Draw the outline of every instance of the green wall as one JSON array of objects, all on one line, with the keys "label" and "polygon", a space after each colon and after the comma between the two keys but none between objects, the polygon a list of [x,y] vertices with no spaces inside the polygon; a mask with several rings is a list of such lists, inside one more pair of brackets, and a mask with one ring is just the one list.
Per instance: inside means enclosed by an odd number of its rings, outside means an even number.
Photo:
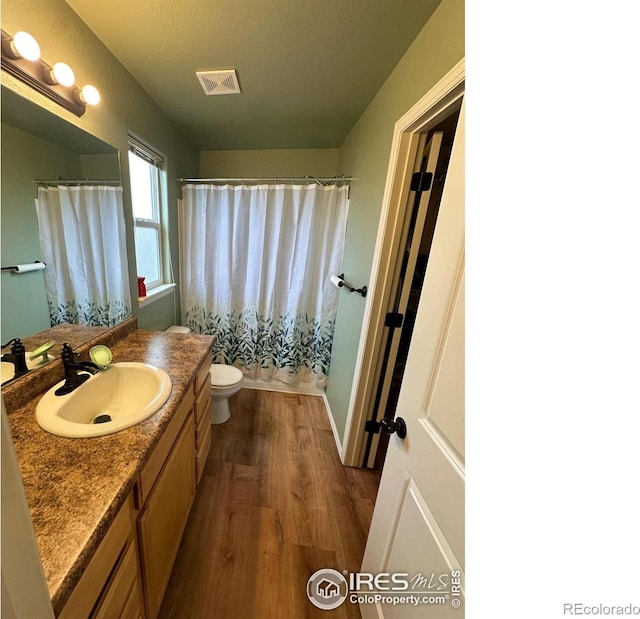
[{"label": "green wall", "polygon": [[[3,266],[31,262],[41,259],[37,217],[35,202],[38,191],[33,179],[78,178],[81,173],[80,155],[64,148],[3,123],[1,144],[2,168],[1,201],[2,206],[1,225],[1,258]],[[2,272],[1,334],[0,338],[3,343],[14,337],[24,337],[50,327],[43,270],[21,274]]]},{"label": "green wall", "polygon": [[[395,122],[437,83],[464,55],[464,0],[443,0],[435,12],[353,128],[340,149],[338,169],[353,177],[344,259],[345,277],[357,287],[369,282]],[[355,366],[363,319],[365,300],[357,295],[340,294],[337,314],[329,381],[326,394],[338,433],[343,440],[345,430]]]},{"label": "green wall", "polygon": [[81,169],[82,179],[111,180],[118,180],[121,178],[120,165],[120,158],[118,153],[114,154],[80,154]]},{"label": "green wall", "polygon": [[200,178],[234,177],[305,176],[333,176],[339,173],[337,168],[339,151],[335,149],[275,149],[271,150],[238,150],[204,151],[200,152]]},{"label": "green wall", "polygon": [[[3,71],[1,75],[2,85],[120,150],[130,281],[132,300],[137,298],[134,240],[127,153],[127,136],[129,132],[165,156],[167,180],[166,189],[170,252],[176,277],[178,260],[177,219],[176,205],[179,188],[175,178],[195,176],[198,172],[198,154],[141,87],[64,0],[4,0],[2,4],[2,28],[11,34],[23,29],[29,31],[39,42],[44,60],[50,63],[62,58],[72,66],[78,84],[91,83],[97,87],[102,97],[99,105],[88,108],[82,118],[70,113]],[[166,326],[174,322],[173,301],[167,302],[166,298],[139,309],[134,300],[134,309],[141,328]]]}]

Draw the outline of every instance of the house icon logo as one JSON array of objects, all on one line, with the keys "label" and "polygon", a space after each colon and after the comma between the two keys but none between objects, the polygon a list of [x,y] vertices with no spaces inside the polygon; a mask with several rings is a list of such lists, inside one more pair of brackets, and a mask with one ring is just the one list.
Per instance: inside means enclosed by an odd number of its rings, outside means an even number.
[{"label": "house icon logo", "polygon": [[331,610],[337,608],[343,603],[347,596],[348,590],[347,582],[344,576],[338,571],[331,569],[322,569],[315,572],[309,579],[307,583],[307,595],[310,601],[317,607],[324,610]]},{"label": "house icon logo", "polygon": [[334,582],[327,580],[325,577],[317,586],[318,595],[325,599],[328,599],[334,596],[339,594],[339,586]]}]

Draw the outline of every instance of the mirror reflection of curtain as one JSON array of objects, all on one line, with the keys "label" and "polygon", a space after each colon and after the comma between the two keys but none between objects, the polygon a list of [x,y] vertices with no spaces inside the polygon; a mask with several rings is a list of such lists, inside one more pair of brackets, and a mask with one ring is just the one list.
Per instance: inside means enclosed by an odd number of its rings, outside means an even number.
[{"label": "mirror reflection of curtain", "polygon": [[51,324],[71,323],[98,326],[113,326],[132,315],[131,307],[121,187],[101,186],[61,186],[39,187],[36,203],[43,260],[46,264],[45,279]]},{"label": "mirror reflection of curtain", "polygon": [[189,184],[184,186],[180,213],[182,314],[184,322],[192,331],[215,335],[214,361],[234,365],[253,378],[274,378],[287,382],[311,382],[319,386],[326,385],[339,290],[329,280],[331,275],[340,272],[343,253],[348,204],[348,187],[309,185],[218,186]]}]

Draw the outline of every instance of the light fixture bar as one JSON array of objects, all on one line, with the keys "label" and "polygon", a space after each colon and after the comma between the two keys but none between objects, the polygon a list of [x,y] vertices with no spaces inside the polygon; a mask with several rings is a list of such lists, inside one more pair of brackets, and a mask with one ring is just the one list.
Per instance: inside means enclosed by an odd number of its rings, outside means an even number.
[{"label": "light fixture bar", "polygon": [[47,84],[44,75],[50,75],[53,68],[41,59],[31,61],[21,57],[12,59],[5,51],[13,38],[2,29],[2,47],[1,68],[5,71],[78,116],[82,116],[86,109],[86,103],[77,100],[74,93],[77,89],[75,85],[67,86],[60,84]]}]

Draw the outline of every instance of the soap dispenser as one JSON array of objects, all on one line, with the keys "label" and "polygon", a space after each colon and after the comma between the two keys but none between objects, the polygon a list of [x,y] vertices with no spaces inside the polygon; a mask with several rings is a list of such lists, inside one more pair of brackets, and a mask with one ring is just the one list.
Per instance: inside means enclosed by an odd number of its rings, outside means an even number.
[{"label": "soap dispenser", "polygon": [[145,282],[144,284],[145,277],[138,276],[137,278],[138,286],[138,297],[141,298],[145,298],[147,294],[146,287]]}]

